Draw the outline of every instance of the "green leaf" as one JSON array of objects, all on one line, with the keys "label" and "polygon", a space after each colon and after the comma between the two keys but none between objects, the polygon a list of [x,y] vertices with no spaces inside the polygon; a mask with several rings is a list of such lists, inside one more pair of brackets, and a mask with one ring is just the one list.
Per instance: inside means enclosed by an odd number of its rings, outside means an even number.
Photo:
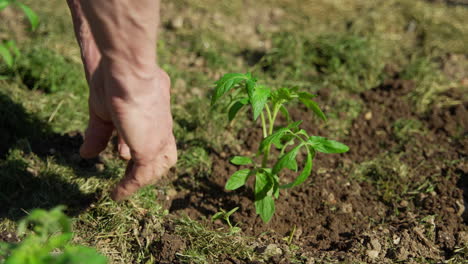
[{"label": "green leaf", "polygon": [[29,21],[31,25],[31,29],[34,31],[37,27],[39,23],[39,20],[37,14],[31,9],[27,6],[19,2],[15,2],[17,1],[13,2],[22,9]]},{"label": "green leaf", "polygon": [[48,245],[52,248],[59,248],[67,244],[72,239],[73,235],[72,233],[65,233],[58,235],[50,237],[50,238],[48,241]]},{"label": "green leaf", "polygon": [[274,144],[276,148],[281,150],[280,156],[283,155],[285,150],[287,146],[294,145],[295,145],[295,141],[297,138],[293,135],[295,134],[288,133],[284,135],[278,140],[277,141],[273,141],[273,145]]},{"label": "green leaf", "polygon": [[306,137],[306,138],[310,138],[309,137],[306,130],[302,129],[301,129],[294,134],[298,135],[302,135]]},{"label": "green leaf", "polygon": [[295,157],[296,159],[297,154],[302,146],[303,146],[303,144],[299,144],[290,151],[282,156],[279,160],[274,166],[272,172],[274,174],[278,174],[283,168],[287,168],[293,170],[293,171],[297,171],[297,163]]},{"label": "green leaf", "polygon": [[21,56],[20,55],[21,53],[16,44],[14,40],[9,40],[5,42],[5,47],[12,51],[13,51],[15,57]]},{"label": "green leaf", "polygon": [[[257,86],[249,93],[249,98],[251,103],[253,114],[253,118],[255,121],[262,112],[267,102],[271,92],[269,88],[265,87]],[[247,82],[249,87],[251,84],[252,86],[251,82]]]},{"label": "green leaf", "polygon": [[237,165],[244,165],[251,164],[254,162],[249,157],[241,156],[234,156],[230,161],[232,164]]},{"label": "green leaf", "polygon": [[290,123],[291,121],[291,119],[288,111],[282,104],[280,107],[280,112],[283,114],[287,121],[287,123]]},{"label": "green leaf", "polygon": [[105,256],[101,255],[94,249],[81,246],[69,246],[65,248],[64,253],[57,257],[53,263],[58,264],[107,264],[107,259]]},{"label": "green leaf", "polygon": [[300,120],[302,121],[297,121],[292,123],[287,126],[291,131],[297,131],[299,129],[299,125],[304,121]]},{"label": "green leaf", "polygon": [[275,144],[275,146],[280,147],[282,145],[280,141],[288,132],[292,132],[292,130],[297,130],[302,121],[298,121],[288,125],[287,127],[280,128],[275,131],[270,135],[263,139],[260,145],[259,149],[259,153],[261,153],[266,150],[267,147],[272,144]]},{"label": "green leaf", "polygon": [[309,99],[309,100],[314,98],[318,96],[316,95],[315,95],[305,92],[299,92],[296,94],[300,97],[299,98],[305,99]]},{"label": "green leaf", "polygon": [[256,80],[252,79],[248,80],[246,80],[246,90],[249,97],[249,101],[253,95],[254,92],[256,88],[257,84]]},{"label": "green leaf", "polygon": [[320,152],[332,154],[333,153],[343,153],[348,151],[349,147],[342,143],[322,137],[318,136],[310,136],[307,142],[316,150]]},{"label": "green leaf", "polygon": [[316,102],[304,97],[303,98],[299,98],[299,99],[304,105],[310,109],[319,117],[323,120],[326,121],[327,119],[325,115],[320,108]]},{"label": "green leaf", "polygon": [[230,177],[225,186],[226,189],[229,190],[234,190],[239,188],[245,184],[250,174],[250,170],[248,169],[244,169],[237,171]]},{"label": "green leaf", "polygon": [[0,0],[0,11],[1,11],[6,8],[6,7],[10,5],[10,1],[8,0]]},{"label": "green leaf", "polygon": [[273,175],[273,196],[277,199],[279,198],[279,194],[280,188],[279,183],[279,179],[278,175]]},{"label": "green leaf", "polygon": [[255,205],[257,214],[259,214],[261,218],[264,222],[268,222],[271,218],[275,210],[274,202],[273,197],[268,193],[272,190],[273,186],[271,175],[264,171],[262,172],[257,172],[256,176],[255,187]]},{"label": "green leaf", "polygon": [[256,198],[255,202],[255,206],[257,214],[259,214],[264,223],[268,223],[271,219],[275,211],[275,207],[274,200],[272,196],[266,196],[261,199],[257,200]]},{"label": "green leaf", "polygon": [[235,212],[240,208],[238,207],[236,207],[234,208],[225,214],[225,218],[228,218]]},{"label": "green leaf", "polygon": [[222,219],[225,213],[223,212],[218,212],[212,216],[211,220],[214,221],[220,219]]},{"label": "green leaf", "polygon": [[8,67],[12,67],[14,62],[14,59],[10,51],[4,44],[0,44],[0,56],[4,61],[6,63]]},{"label": "green leaf", "polygon": [[256,199],[261,199],[265,196],[267,196],[268,192],[272,189],[273,185],[271,174],[265,171],[258,171],[256,172],[255,183],[255,195]]},{"label": "green leaf", "polygon": [[275,91],[273,96],[276,101],[281,103],[282,102],[288,102],[292,100],[293,98],[292,94],[291,93],[290,89],[286,88],[280,88]]},{"label": "green leaf", "polygon": [[265,138],[261,141],[259,149],[259,153],[261,153],[266,150],[266,148],[274,142],[276,142],[284,135],[289,131],[290,131],[289,128],[285,127],[277,130],[270,135]]},{"label": "green leaf", "polygon": [[211,105],[214,105],[220,97],[221,97],[225,94],[236,85],[240,83],[245,80],[250,80],[251,78],[250,74],[232,73],[228,73],[223,76],[217,81],[215,82],[216,86],[214,93],[211,99]]},{"label": "green leaf", "polygon": [[303,169],[299,176],[291,183],[284,185],[281,186],[282,189],[287,188],[291,188],[298,185],[302,183],[310,176],[312,169],[312,154],[308,148],[307,151],[307,155],[305,164]]},{"label": "green leaf", "polygon": [[234,102],[234,103],[230,108],[228,112],[228,115],[229,121],[232,121],[235,117],[242,107],[248,103],[248,99],[247,98],[243,98]]}]

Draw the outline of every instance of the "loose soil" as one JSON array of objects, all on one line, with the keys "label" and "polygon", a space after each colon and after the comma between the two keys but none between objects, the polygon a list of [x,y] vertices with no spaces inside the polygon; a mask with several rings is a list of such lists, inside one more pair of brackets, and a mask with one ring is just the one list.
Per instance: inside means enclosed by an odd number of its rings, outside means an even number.
[{"label": "loose soil", "polygon": [[[233,222],[239,225],[247,236],[258,237],[259,245],[257,249],[274,243],[282,249],[282,253],[269,259],[269,263],[288,263],[289,257],[331,257],[338,260],[376,262],[407,261],[414,258],[441,260],[451,258],[455,246],[467,243],[467,220],[464,208],[468,200],[468,167],[466,161],[468,153],[468,103],[436,109],[427,114],[417,114],[407,99],[416,85],[411,81],[397,79],[386,82],[381,86],[358,95],[366,104],[360,116],[354,121],[347,137],[340,139],[350,147],[350,152],[340,155],[318,155],[314,163],[314,172],[306,183],[291,190],[283,191],[276,203],[276,213],[270,223],[264,224],[256,214],[253,204],[252,181],[247,187],[231,192],[225,191],[223,187],[227,179],[237,168],[229,163],[227,157],[240,154],[227,147],[223,153],[212,153],[213,171],[207,178],[195,179],[187,177],[175,180],[173,184],[179,194],[167,202],[171,212],[187,215],[198,220],[205,220],[208,225],[219,227],[223,223],[210,224],[208,220],[220,207],[228,210],[238,206],[239,210],[232,216]],[[434,185],[434,190],[404,196],[398,201],[386,201],[379,193],[376,185],[369,181],[359,180],[353,172],[361,163],[391,154],[398,155],[399,161],[414,170],[410,182],[420,182],[430,178]],[[396,120],[418,120],[423,124],[424,132],[411,133],[406,140],[396,136],[394,125]],[[316,135],[326,135],[326,130],[319,131],[318,124],[307,110],[300,107],[292,110],[293,119],[304,119],[302,127]],[[258,127],[243,129],[238,137],[244,141],[243,148],[255,152],[261,137]],[[289,250],[283,238],[289,236],[295,226],[292,243],[300,248],[296,251]],[[333,98],[327,98],[328,90],[320,91],[321,104],[333,105]],[[455,99],[462,97],[455,89],[446,93]],[[282,175],[290,181],[295,175]]]}]

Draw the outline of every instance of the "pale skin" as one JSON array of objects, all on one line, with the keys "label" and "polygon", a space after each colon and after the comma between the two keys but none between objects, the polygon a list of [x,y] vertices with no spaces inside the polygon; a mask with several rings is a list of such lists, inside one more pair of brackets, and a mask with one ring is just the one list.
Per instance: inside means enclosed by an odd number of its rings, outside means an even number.
[{"label": "pale skin", "polygon": [[156,54],[157,28],[159,21],[159,0],[67,0],[72,16],[76,37],[80,46],[86,77],[90,88],[89,105],[89,120],[84,142],[80,149],[80,155],[84,158],[93,158],[105,149],[113,132],[117,131],[119,138],[119,157],[129,160],[124,177],[111,192],[112,199],[119,201],[127,198],[144,186],[156,183],[177,161],[176,143],[172,131],[172,117],[170,109],[170,78],[156,63]]}]

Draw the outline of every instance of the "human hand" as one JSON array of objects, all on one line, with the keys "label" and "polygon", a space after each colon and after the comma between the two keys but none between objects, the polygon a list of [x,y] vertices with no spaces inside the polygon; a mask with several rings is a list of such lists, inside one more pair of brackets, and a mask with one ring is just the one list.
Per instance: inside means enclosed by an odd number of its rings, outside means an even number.
[{"label": "human hand", "polygon": [[[92,76],[90,89],[89,110],[90,117],[83,144],[80,149],[80,155],[84,158],[91,158],[96,156],[105,149],[114,130],[119,133],[119,153],[121,157],[129,161],[124,177],[111,193],[112,199],[119,201],[128,197],[142,187],[154,183],[170,169],[176,163],[177,155],[175,140],[172,133],[172,118],[170,110],[170,80],[167,74],[161,69],[156,69],[153,74],[140,78],[127,77],[122,80],[115,78],[116,74],[111,73],[112,69],[103,59]],[[117,87],[140,87],[136,93],[115,88]],[[127,85],[122,85],[124,81]]]},{"label": "human hand", "polygon": [[140,1],[136,5],[133,1],[89,0],[68,0],[75,28],[75,32],[80,47],[86,75],[90,87],[89,106],[89,120],[84,142],[80,149],[80,153],[83,158],[93,158],[105,149],[114,130],[119,134],[119,155],[129,161],[124,177],[111,193],[111,197],[115,200],[125,199],[143,186],[154,183],[176,163],[177,155],[175,140],[172,133],[172,118],[170,108],[170,80],[167,74],[155,64],[156,29],[159,19],[159,1],[150,0]]}]

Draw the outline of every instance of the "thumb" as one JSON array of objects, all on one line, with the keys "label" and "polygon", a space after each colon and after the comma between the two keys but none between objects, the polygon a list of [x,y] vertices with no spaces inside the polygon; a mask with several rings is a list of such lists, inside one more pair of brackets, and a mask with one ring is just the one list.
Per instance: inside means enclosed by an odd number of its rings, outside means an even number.
[{"label": "thumb", "polygon": [[94,114],[90,112],[90,118],[88,123],[88,127],[85,133],[85,138],[83,143],[80,149],[80,153],[81,157],[86,158],[91,158],[95,157],[105,149],[108,143],[114,129],[113,123],[104,121]]}]

